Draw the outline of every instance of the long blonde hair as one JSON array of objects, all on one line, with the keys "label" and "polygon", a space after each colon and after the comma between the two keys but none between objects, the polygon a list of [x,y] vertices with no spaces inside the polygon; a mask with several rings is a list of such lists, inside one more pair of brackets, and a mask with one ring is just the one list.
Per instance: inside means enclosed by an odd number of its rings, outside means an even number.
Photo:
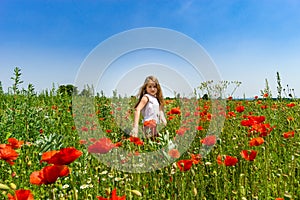
[{"label": "long blonde hair", "polygon": [[147,95],[146,89],[149,82],[152,81],[156,84],[157,90],[156,97],[160,105],[160,107],[163,111],[164,105],[164,100],[162,92],[161,87],[157,78],[153,76],[147,76],[145,80],[143,85],[141,87],[137,96],[138,100],[139,99],[134,108],[136,108],[140,102],[142,98],[146,93]]}]

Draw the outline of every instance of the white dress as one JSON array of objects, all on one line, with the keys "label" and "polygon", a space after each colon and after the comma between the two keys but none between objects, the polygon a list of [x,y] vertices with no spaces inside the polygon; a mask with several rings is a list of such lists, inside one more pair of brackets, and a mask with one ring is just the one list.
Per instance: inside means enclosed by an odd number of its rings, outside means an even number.
[{"label": "white dress", "polygon": [[149,94],[146,94],[144,95],[148,97],[148,101],[144,108],[141,111],[141,112],[143,116],[143,122],[150,120],[155,120],[158,125],[159,121],[159,103],[157,99],[157,98]]}]

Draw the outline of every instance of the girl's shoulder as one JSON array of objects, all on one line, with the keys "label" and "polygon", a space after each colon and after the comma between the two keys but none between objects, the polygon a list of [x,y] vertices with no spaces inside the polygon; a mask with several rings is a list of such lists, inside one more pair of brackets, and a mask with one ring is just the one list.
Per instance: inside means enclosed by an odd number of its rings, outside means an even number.
[{"label": "girl's shoulder", "polygon": [[152,103],[158,102],[158,99],[156,97],[149,94],[144,94],[146,95],[142,96],[148,98],[148,101]]},{"label": "girl's shoulder", "polygon": [[141,98],[141,100],[146,101],[148,102],[149,100],[149,98],[146,94],[142,96],[144,97]]},{"label": "girl's shoulder", "polygon": [[152,98],[156,99],[156,97],[151,95],[152,94],[144,94],[144,97],[145,95],[148,99],[152,99]]}]

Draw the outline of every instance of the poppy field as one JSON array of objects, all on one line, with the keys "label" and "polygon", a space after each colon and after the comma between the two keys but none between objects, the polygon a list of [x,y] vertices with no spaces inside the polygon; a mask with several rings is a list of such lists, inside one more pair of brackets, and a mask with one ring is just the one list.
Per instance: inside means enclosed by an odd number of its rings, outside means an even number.
[{"label": "poppy field", "polygon": [[[213,102],[199,98],[194,100],[196,103],[183,105],[187,99],[174,98],[165,100],[165,113],[167,120],[167,126],[160,129],[160,135],[155,140],[135,137],[128,135],[128,127],[121,122],[133,119],[133,109],[136,99],[132,97],[126,99],[127,104],[122,106],[122,99],[116,96],[109,98],[99,94],[92,97],[95,106],[89,110],[83,110],[81,120],[73,120],[81,113],[75,113],[74,108],[74,99],[66,93],[59,93],[54,89],[37,94],[31,84],[25,89],[18,88],[21,81],[17,74],[11,91],[7,93],[0,91],[0,199],[85,199],[154,199],[209,199],[244,199],[261,199],[272,200],[300,198],[300,176],[299,172],[300,160],[300,103],[298,99],[291,98],[281,99],[273,99],[266,93],[249,100],[237,100],[227,96],[220,107],[213,108]],[[121,170],[116,167],[136,162],[143,163],[143,153],[164,149],[163,153],[152,159],[151,170],[139,173],[128,166],[127,170]],[[221,115],[224,120],[221,127],[216,126],[210,129],[210,124]],[[126,149],[126,154],[118,155],[112,154],[119,149]],[[154,167],[163,163],[165,159],[167,164],[160,167]],[[171,148],[170,139],[174,144]],[[204,157],[203,149],[207,150]],[[118,166],[112,163],[118,161]],[[99,128],[103,133],[99,135]],[[109,154],[113,157],[104,157]]]}]

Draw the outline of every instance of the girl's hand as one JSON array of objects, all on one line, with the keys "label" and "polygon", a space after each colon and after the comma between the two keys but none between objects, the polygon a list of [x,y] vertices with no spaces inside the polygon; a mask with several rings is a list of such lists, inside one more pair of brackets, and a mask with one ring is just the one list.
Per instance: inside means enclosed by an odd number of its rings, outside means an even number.
[{"label": "girl's hand", "polygon": [[138,136],[138,126],[137,126],[133,128],[130,133],[131,136],[136,137]]},{"label": "girl's hand", "polygon": [[167,124],[167,123],[166,119],[164,115],[164,113],[161,109],[160,112],[160,123],[161,121],[164,125],[165,127]]},{"label": "girl's hand", "polygon": [[165,127],[167,125],[167,121],[165,119],[161,119],[160,121]]},{"label": "girl's hand", "polygon": [[167,125],[167,121],[165,117],[163,115],[162,121],[165,127]]}]

